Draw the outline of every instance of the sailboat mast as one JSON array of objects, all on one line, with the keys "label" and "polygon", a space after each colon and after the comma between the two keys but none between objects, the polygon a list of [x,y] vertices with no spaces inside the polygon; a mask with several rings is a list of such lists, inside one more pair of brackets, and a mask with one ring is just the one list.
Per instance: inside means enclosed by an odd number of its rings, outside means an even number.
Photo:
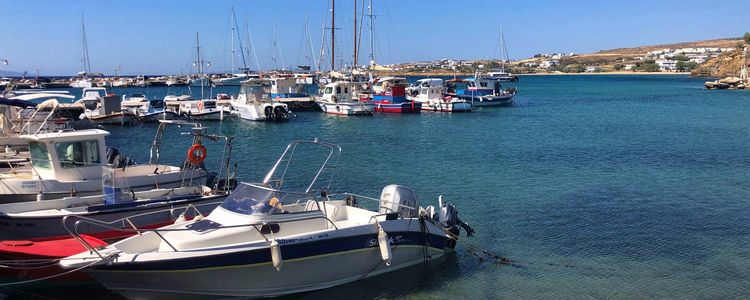
[{"label": "sailboat mast", "polygon": [[84,19],[84,15],[82,12],[81,16],[82,34],[83,57],[83,66],[84,70],[83,70],[85,74],[89,74],[91,73],[90,66],[89,56],[87,44],[87,40],[85,26]]},{"label": "sailboat mast", "polygon": [[205,98],[204,97],[204,91],[203,60],[202,62],[200,51],[199,34],[200,33],[196,32],[196,40],[197,60],[197,64],[199,76],[198,80],[201,87],[201,99]]},{"label": "sailboat mast", "polygon": [[[229,21],[232,22],[231,27],[231,72],[234,73],[235,69],[235,52],[234,39],[235,29],[235,24],[236,23],[231,20]],[[234,8],[232,8],[231,11],[231,18],[234,19]]]},{"label": "sailboat mast", "polygon": [[500,24],[500,41],[502,50],[501,59],[502,59],[501,66],[502,72],[505,72],[505,64],[507,60],[509,60],[507,51],[507,47],[505,43],[503,30],[502,29],[502,24]]},{"label": "sailboat mast", "polygon": [[358,55],[357,34],[357,4],[358,0],[354,0],[354,7],[353,11],[354,13],[353,38],[354,48],[353,46],[354,51],[353,56],[354,54],[353,61],[353,68],[356,68],[358,64]]},{"label": "sailboat mast", "polygon": [[331,71],[335,70],[335,0],[332,0],[331,9]]},{"label": "sailboat mast", "polygon": [[318,71],[319,69],[318,59],[315,56],[315,52],[313,46],[312,38],[311,37],[309,27],[308,16],[306,12],[305,17],[305,34],[307,42],[307,46],[308,46],[310,52],[309,53],[310,57],[308,59],[310,66],[311,67],[315,66],[317,68],[314,70]]},{"label": "sailboat mast", "polygon": [[[245,22],[245,26],[247,31],[249,43],[249,46],[252,50],[254,59],[255,59],[257,70],[260,74],[261,69],[260,68],[259,62],[252,38],[251,32],[250,31],[249,24],[246,19]],[[248,51],[248,55],[249,57],[249,53]]]},{"label": "sailboat mast", "polygon": [[[242,65],[244,72],[247,72],[248,68],[246,60],[242,42],[241,37],[238,26],[235,13],[233,8],[232,7],[233,29],[233,36],[234,34],[235,29],[236,31],[237,38],[239,45],[239,50],[241,55],[242,61]],[[234,70],[234,53],[232,58],[233,68],[233,72]],[[231,43],[234,45],[234,42]],[[233,46],[233,50],[234,52],[234,48]]]},{"label": "sailboat mast", "polygon": [[374,26],[373,18],[374,16],[372,12],[373,10],[373,4],[372,0],[370,0],[369,5],[369,10],[370,40],[370,63],[371,67],[375,65],[374,46],[374,29],[373,24]]}]

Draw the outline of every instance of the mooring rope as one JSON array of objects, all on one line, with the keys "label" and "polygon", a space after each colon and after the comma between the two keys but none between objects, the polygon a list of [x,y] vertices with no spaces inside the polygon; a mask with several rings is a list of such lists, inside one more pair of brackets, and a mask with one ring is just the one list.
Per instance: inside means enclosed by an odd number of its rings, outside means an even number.
[{"label": "mooring rope", "polygon": [[[84,269],[90,267],[103,261],[103,260],[97,260],[83,266],[73,269],[69,270],[65,272],[44,277],[22,281],[11,282],[7,283],[0,283],[0,287],[4,287],[32,283],[46,280],[51,279],[58,277],[67,275]],[[113,255],[105,256],[105,259],[110,257]]]},{"label": "mooring rope", "polygon": [[435,224],[433,220],[427,219],[427,220],[435,225],[439,228],[451,239],[458,243],[462,244],[467,250],[470,254],[476,257],[482,261],[488,258],[496,260],[503,264],[508,265],[517,265],[517,262],[505,257],[498,255],[475,244],[465,240],[459,239],[459,236],[449,231],[439,224]]}]

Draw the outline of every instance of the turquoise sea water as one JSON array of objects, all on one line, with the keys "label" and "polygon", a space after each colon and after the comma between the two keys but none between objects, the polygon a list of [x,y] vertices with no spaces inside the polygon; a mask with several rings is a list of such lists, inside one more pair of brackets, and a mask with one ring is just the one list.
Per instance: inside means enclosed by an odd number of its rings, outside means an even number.
[{"label": "turquoise sea water", "polygon": [[[436,205],[438,195],[458,205],[460,216],[478,231],[475,237],[464,239],[517,262],[510,266],[476,259],[461,246],[444,259],[346,285],[290,297],[307,299],[328,298],[366,299],[377,298],[566,298],[750,298],[750,115],[750,91],[703,91],[702,80],[681,76],[588,76],[526,76],[516,85],[519,92],[513,107],[485,108],[466,114],[381,115],[373,117],[335,117],[316,112],[299,112],[291,122],[279,124],[240,122],[221,124],[238,133],[233,154],[242,180],[259,181],[288,142],[295,139],[318,139],[339,144],[344,149],[332,190],[377,196],[384,185],[396,183],[414,188],[422,198],[422,205]],[[145,163],[155,126],[147,124],[134,127],[112,127],[108,142],[138,161]],[[45,284],[0,290],[7,296],[70,298],[95,295],[109,298],[113,294],[95,285],[50,289]],[[190,143],[174,129],[163,161],[179,163]],[[209,145],[209,166],[218,164],[220,145]],[[166,95],[166,87],[146,90],[153,98]],[[218,131],[220,123],[208,124]]]}]

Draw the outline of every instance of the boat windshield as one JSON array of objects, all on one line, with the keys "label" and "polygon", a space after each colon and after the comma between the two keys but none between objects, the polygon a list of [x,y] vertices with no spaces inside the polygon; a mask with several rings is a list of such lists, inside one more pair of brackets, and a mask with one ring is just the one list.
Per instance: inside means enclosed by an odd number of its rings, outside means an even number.
[{"label": "boat windshield", "polygon": [[49,158],[46,144],[39,142],[29,142],[29,146],[30,152],[31,163],[35,168],[46,169],[50,169],[50,160]]},{"label": "boat windshield", "polygon": [[151,100],[150,103],[151,107],[155,109],[163,109],[164,107],[164,101],[162,100],[158,100],[159,99],[155,100]]},{"label": "boat windshield", "polygon": [[306,194],[281,191],[266,187],[247,183],[241,183],[223,202],[220,207],[233,212],[248,215],[268,215],[286,213],[299,211],[296,206],[304,206],[308,200],[313,200],[314,198]]}]

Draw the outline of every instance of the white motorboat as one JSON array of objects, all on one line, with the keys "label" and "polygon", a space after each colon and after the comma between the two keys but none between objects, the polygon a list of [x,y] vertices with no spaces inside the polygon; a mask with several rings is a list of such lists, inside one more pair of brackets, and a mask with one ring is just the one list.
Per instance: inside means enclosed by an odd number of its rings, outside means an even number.
[{"label": "white motorboat", "polygon": [[[102,248],[88,251],[60,260],[62,268],[93,267],[87,272],[105,286],[129,298],[176,297],[270,297],[326,288],[393,271],[440,257],[454,248],[461,226],[471,235],[474,231],[465,223],[460,221],[455,207],[440,200],[439,208],[419,206],[419,198],[413,190],[397,185],[389,185],[383,189],[379,199],[349,194],[335,196],[326,194],[341,150],[338,146],[316,141],[291,143],[260,184],[242,183],[208,216],[198,221],[189,221],[151,230]],[[322,155],[320,169],[308,170],[313,178],[307,183],[297,174],[287,176],[287,170],[299,170],[293,160],[305,148]],[[357,200],[371,199],[380,208],[375,212],[360,207]],[[309,162],[310,157],[303,156],[302,160]]]},{"label": "white motorboat", "polygon": [[[42,239],[46,240],[70,238],[64,226],[75,225],[74,231],[80,233],[103,239],[110,239],[124,235],[115,229],[138,227],[157,228],[171,223],[190,206],[194,207],[197,214],[207,214],[217,206],[233,187],[231,176],[229,159],[226,158],[221,169],[227,177],[218,174],[213,178],[222,178],[203,185],[206,180],[191,180],[190,173],[203,174],[198,164],[186,164],[182,179],[176,185],[165,182],[158,184],[152,189],[138,191],[132,190],[132,176],[128,179],[127,168],[105,166],[99,184],[103,191],[87,196],[71,196],[52,200],[6,203],[0,204],[0,228],[12,228],[12,230],[0,230],[0,239],[31,240]],[[128,218],[127,222],[112,223],[107,226],[92,226],[63,221],[65,217],[108,222]],[[204,138],[216,140],[218,136],[207,134],[206,128],[194,127],[190,133],[193,137],[193,145],[202,145]],[[152,160],[149,165],[151,169],[158,166],[160,141],[156,140],[152,149]],[[200,126],[193,123],[165,121],[159,123],[159,134],[163,133],[165,127],[170,124]],[[224,157],[231,156],[231,138],[221,137],[226,139]]]},{"label": "white motorboat", "polygon": [[220,121],[228,118],[237,117],[232,112],[231,108],[217,105],[217,100],[211,99],[200,99],[202,100],[180,101],[179,111],[179,115],[189,120],[206,121]]},{"label": "white motorboat", "polygon": [[123,110],[129,112],[137,117],[140,122],[156,122],[159,120],[172,120],[177,117],[177,113],[166,110],[165,100],[161,99],[149,99],[143,94],[133,94],[129,97],[123,96],[123,100],[121,104]]},{"label": "white motorboat", "polygon": [[125,125],[135,123],[137,119],[134,114],[122,109],[120,98],[113,94],[108,94],[106,88],[99,87],[93,88],[84,88],[82,98],[76,101],[73,105],[78,105],[84,108],[84,113],[79,117],[82,119],[87,119],[94,123],[104,125]]},{"label": "white motorboat", "polygon": [[346,81],[337,81],[325,85],[323,95],[317,103],[324,112],[328,114],[347,115],[374,115],[375,104],[368,101],[362,101],[362,99],[355,99],[354,93],[356,89],[356,84]]},{"label": "white motorboat", "polygon": [[491,106],[503,106],[512,105],[514,97],[516,93],[515,89],[509,89],[503,90],[499,80],[486,77],[477,72],[474,77],[466,79],[455,79],[447,81],[447,94],[451,96],[471,103],[474,107]]},{"label": "white motorboat", "polygon": [[449,96],[445,94],[446,89],[445,88],[443,79],[437,78],[425,78],[412,83],[407,90],[407,99],[420,103],[422,111],[453,112],[471,112],[473,109],[472,104],[464,100]]},{"label": "white motorboat", "polygon": [[[206,179],[206,170],[196,169],[153,163],[138,165],[127,164],[127,158],[113,150],[107,151],[105,137],[109,132],[96,129],[23,135],[21,137],[27,140],[30,152],[30,168],[14,169],[0,175],[0,203],[31,201],[59,198],[74,195],[90,195],[102,192],[102,176],[115,174],[106,167],[112,167],[122,171],[117,173],[118,178],[126,182],[129,190],[140,191],[160,187],[164,188],[179,186],[185,179],[202,184]],[[160,127],[151,150],[161,137]]]},{"label": "white motorboat", "polygon": [[243,119],[255,121],[280,121],[289,120],[291,115],[287,104],[275,101],[271,97],[271,90],[272,82],[267,79],[259,79],[252,79],[242,82],[238,96],[231,99],[230,103],[236,114]]},{"label": "white motorboat", "polygon": [[147,104],[149,99],[148,98],[145,94],[139,93],[135,93],[133,94],[127,95],[123,95],[121,105],[122,109],[136,108]]},{"label": "white motorboat", "polygon": [[[0,204],[0,227],[11,229],[0,231],[0,240],[63,239],[70,236],[63,226],[63,218],[70,216],[82,217],[107,222],[118,220],[131,216],[130,220],[134,226],[155,228],[170,224],[183,212],[188,205],[197,206],[202,214],[208,214],[225,198],[227,194],[213,193],[212,189],[204,186],[184,186],[172,188],[161,188],[129,193],[122,190],[116,194],[65,197],[61,199]],[[102,226],[85,225],[76,227],[77,232],[90,235],[99,238],[108,239],[126,235],[114,230]],[[178,207],[182,208],[141,217],[140,214]],[[131,226],[124,222],[116,225],[120,228]]]}]

